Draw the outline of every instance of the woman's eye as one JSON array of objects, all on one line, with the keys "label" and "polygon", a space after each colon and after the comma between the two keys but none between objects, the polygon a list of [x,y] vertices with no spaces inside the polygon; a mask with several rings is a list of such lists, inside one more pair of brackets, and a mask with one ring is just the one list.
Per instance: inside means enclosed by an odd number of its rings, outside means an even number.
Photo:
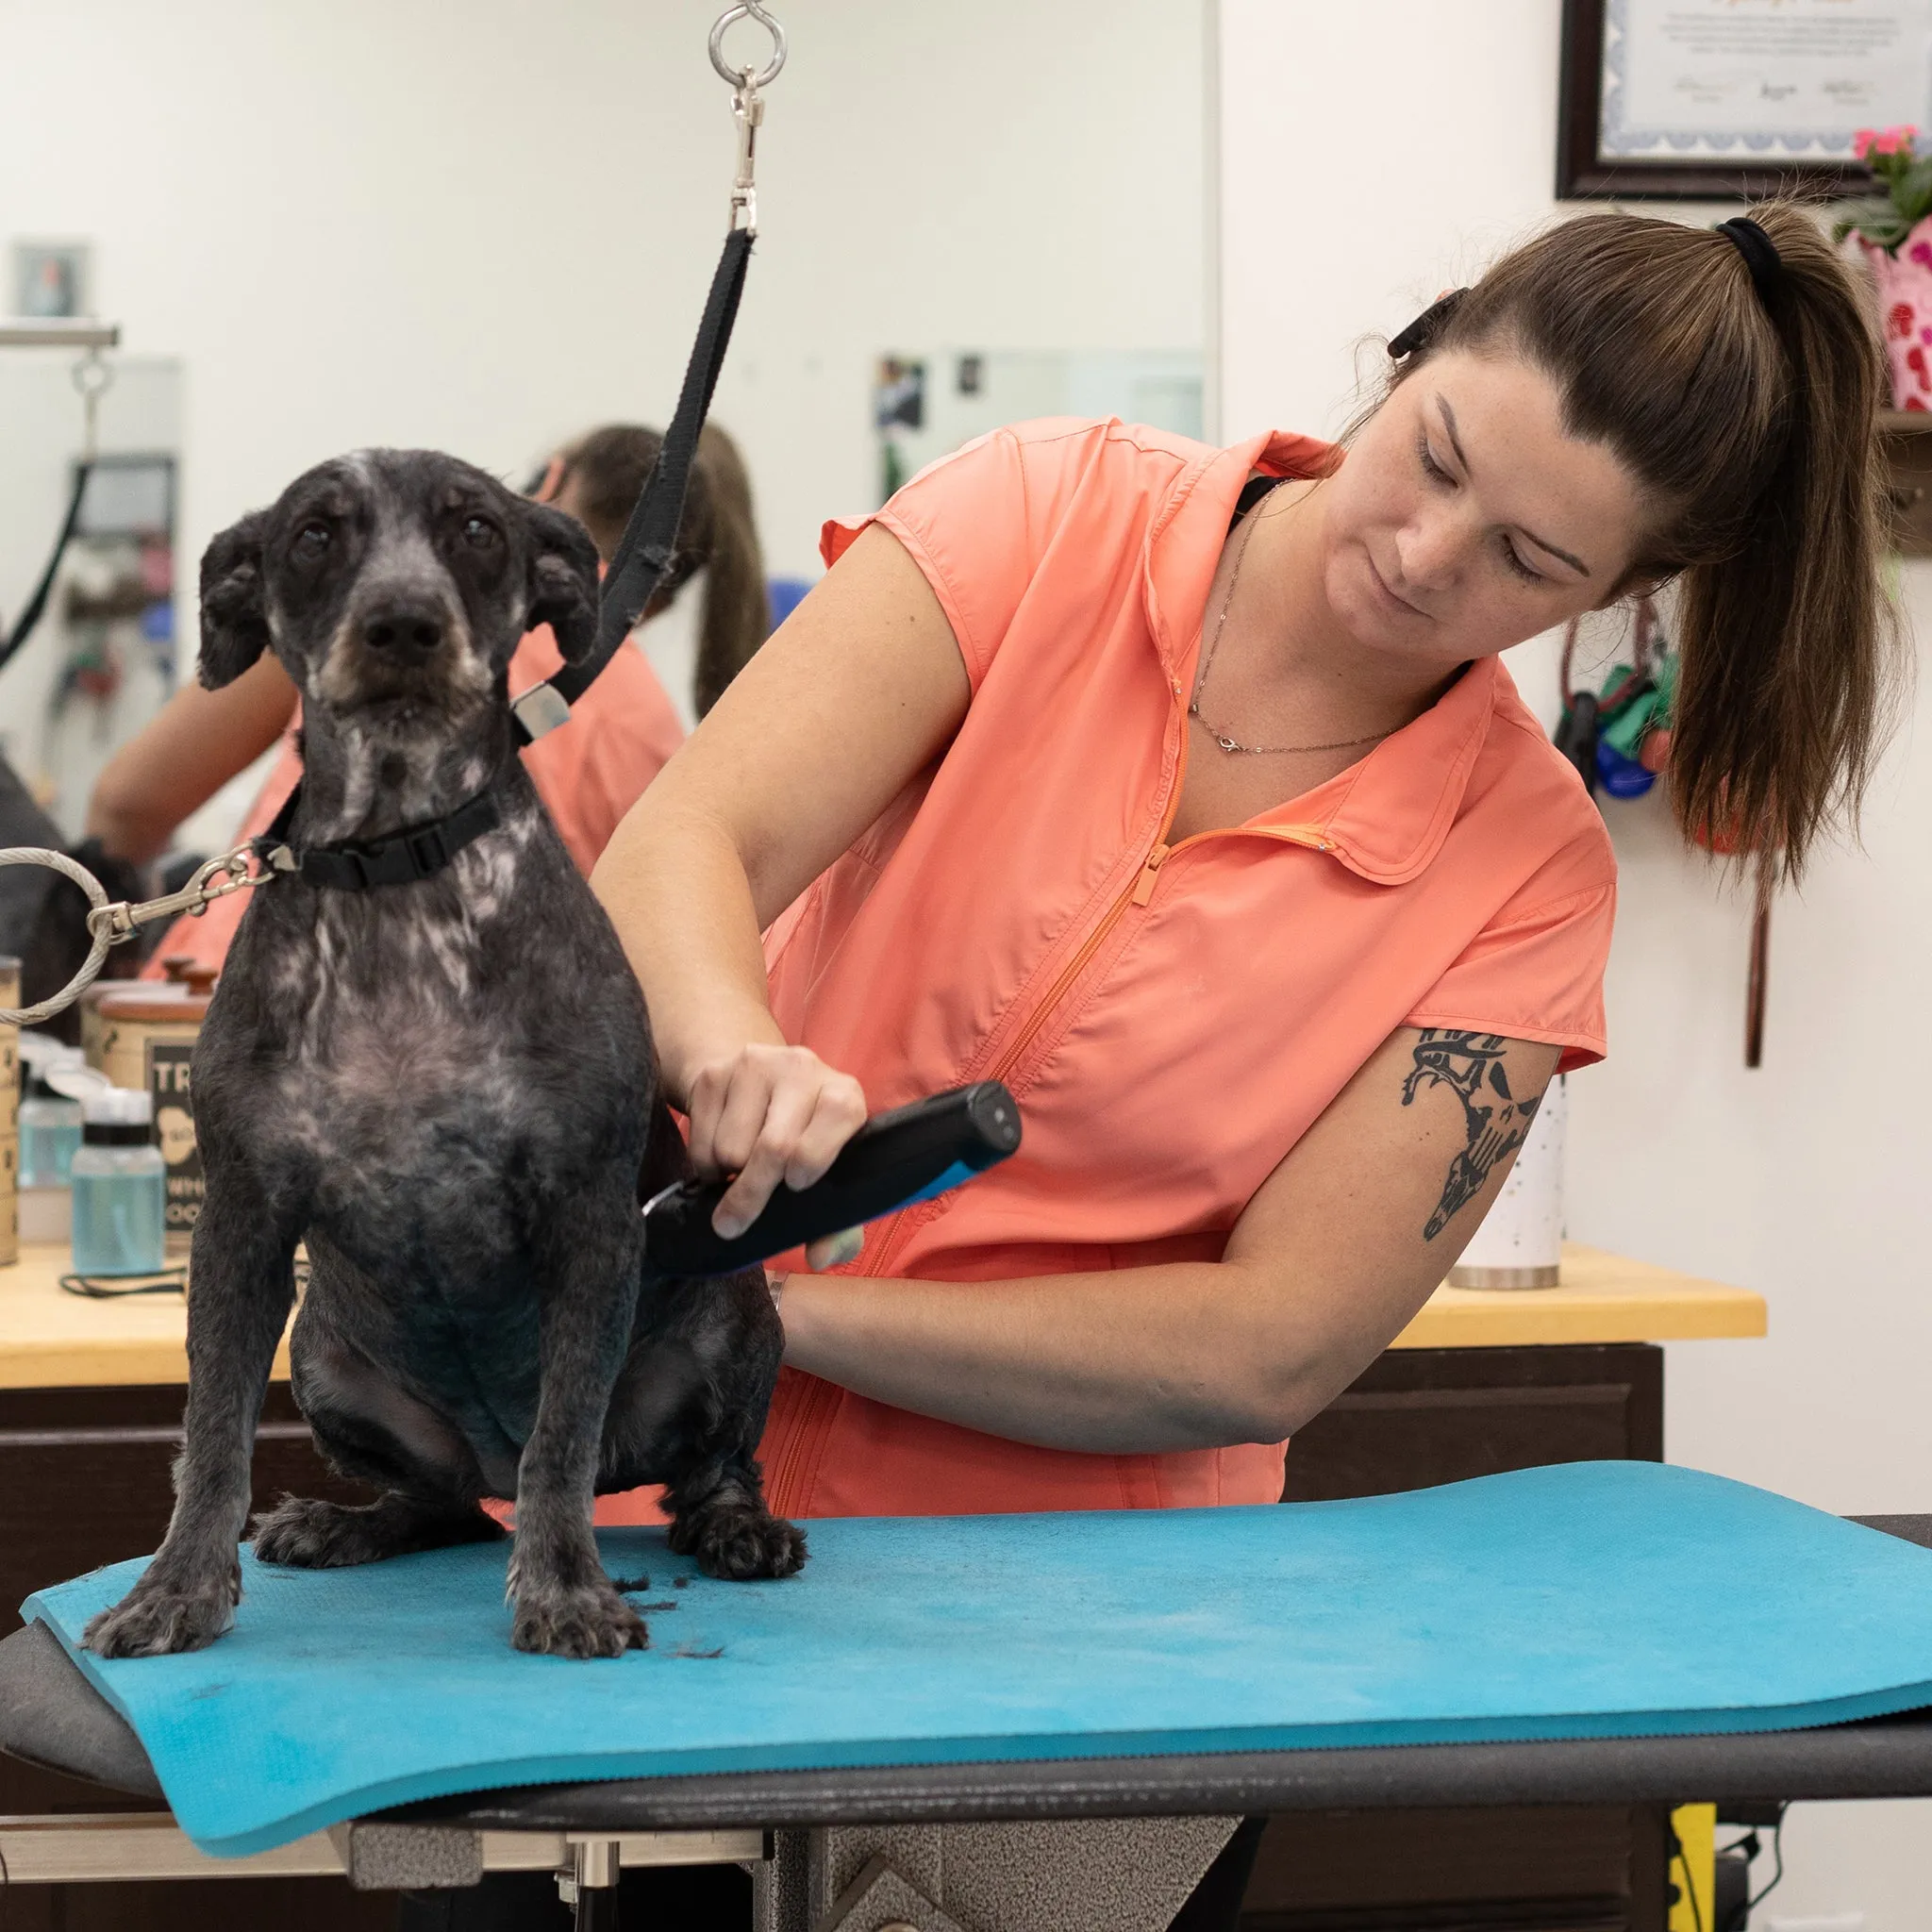
[{"label": "woman's eye", "polygon": [[295,556],[305,561],[315,561],[327,551],[332,541],[332,533],[325,524],[313,521],[304,525],[296,533],[291,545]]},{"label": "woman's eye", "polygon": [[1547,581],[1543,575],[1526,564],[1512,543],[1506,537],[1502,541],[1502,547],[1507,562],[1515,575],[1526,582],[1540,584]]},{"label": "woman's eye", "polygon": [[1424,473],[1433,480],[1443,483],[1453,482],[1453,478],[1448,471],[1438,462],[1430,448],[1426,435],[1418,438],[1417,444],[1418,458]]},{"label": "woman's eye", "polygon": [[466,542],[476,549],[488,549],[495,544],[499,534],[494,525],[488,520],[479,516],[473,516],[466,519],[462,526],[462,534]]}]

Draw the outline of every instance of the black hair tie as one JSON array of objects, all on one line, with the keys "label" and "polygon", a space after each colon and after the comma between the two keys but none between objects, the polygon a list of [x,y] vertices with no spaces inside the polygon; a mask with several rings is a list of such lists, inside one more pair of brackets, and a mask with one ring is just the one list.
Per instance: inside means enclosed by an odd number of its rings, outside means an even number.
[{"label": "black hair tie", "polygon": [[1724,236],[1736,248],[1744,260],[1760,301],[1769,304],[1778,284],[1782,266],[1781,258],[1771,238],[1759,225],[1747,218],[1738,217],[1715,225],[1715,231]]},{"label": "black hair tie", "polygon": [[1419,349],[1427,347],[1470,290],[1463,288],[1452,291],[1441,297],[1389,341],[1388,353],[1392,359],[1403,359]]}]

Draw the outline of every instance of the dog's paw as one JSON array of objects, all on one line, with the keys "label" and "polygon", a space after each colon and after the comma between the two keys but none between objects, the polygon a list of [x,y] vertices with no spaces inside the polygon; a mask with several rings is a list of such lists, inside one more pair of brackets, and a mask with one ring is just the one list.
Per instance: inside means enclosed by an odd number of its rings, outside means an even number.
[{"label": "dog's paw", "polygon": [[378,1537],[369,1509],[356,1509],[327,1501],[284,1496],[274,1509],[258,1514],[254,1520],[253,1546],[258,1559],[270,1564],[307,1568],[347,1567],[379,1559],[391,1553]]},{"label": "dog's paw", "polygon": [[648,1648],[648,1635],[642,1619],[607,1579],[600,1578],[589,1585],[519,1589],[516,1595],[511,1641],[519,1650],[579,1659],[620,1657],[629,1648]]},{"label": "dog's paw", "polygon": [[691,1556],[706,1574],[724,1580],[741,1581],[790,1576],[802,1568],[808,1555],[805,1535],[796,1525],[774,1516],[760,1507],[748,1504],[728,1504],[703,1510],[680,1528],[687,1532],[681,1539],[674,1534],[673,1548]]},{"label": "dog's paw", "polygon": [[192,1591],[137,1587],[121,1603],[95,1615],[85,1627],[83,1643],[99,1656],[109,1658],[164,1655],[206,1647],[228,1627],[239,1588],[221,1582]]},{"label": "dog's paw", "polygon": [[262,1562],[303,1568],[348,1567],[378,1561],[407,1554],[502,1538],[504,1530],[480,1510],[427,1509],[395,1494],[385,1496],[373,1505],[352,1507],[284,1495],[275,1508],[255,1517],[254,1548]]}]

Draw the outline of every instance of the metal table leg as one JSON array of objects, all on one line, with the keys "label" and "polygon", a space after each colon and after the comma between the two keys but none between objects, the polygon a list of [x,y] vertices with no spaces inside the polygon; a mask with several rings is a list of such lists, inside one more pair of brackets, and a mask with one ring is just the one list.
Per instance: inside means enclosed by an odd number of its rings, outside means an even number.
[{"label": "metal table leg", "polygon": [[558,1890],[565,1903],[574,1907],[575,1932],[619,1932],[620,1841],[613,1838],[579,1840],[574,1842],[575,1860],[571,1869],[558,1874]]}]

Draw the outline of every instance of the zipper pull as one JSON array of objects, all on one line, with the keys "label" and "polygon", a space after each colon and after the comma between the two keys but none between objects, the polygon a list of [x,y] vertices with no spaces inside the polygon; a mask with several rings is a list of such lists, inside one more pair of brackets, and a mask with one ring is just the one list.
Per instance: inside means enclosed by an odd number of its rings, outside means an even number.
[{"label": "zipper pull", "polygon": [[1156,845],[1148,855],[1130,899],[1130,904],[1136,907],[1144,907],[1150,902],[1155,887],[1157,873],[1172,849],[1163,842]]}]

